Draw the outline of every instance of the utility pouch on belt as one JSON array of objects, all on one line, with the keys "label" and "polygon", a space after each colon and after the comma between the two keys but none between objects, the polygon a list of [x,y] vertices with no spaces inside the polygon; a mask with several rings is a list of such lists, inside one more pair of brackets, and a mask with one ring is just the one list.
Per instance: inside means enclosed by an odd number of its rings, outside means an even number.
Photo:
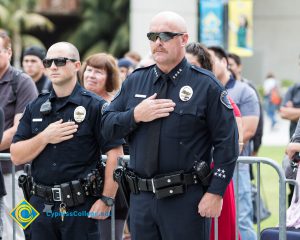
[{"label": "utility pouch on belt", "polygon": [[182,171],[177,171],[179,172],[174,172],[164,175],[156,175],[153,179],[151,186],[152,185],[153,192],[155,193],[157,199],[160,199],[184,193],[186,190],[186,185],[184,181],[184,172]]},{"label": "utility pouch on belt", "polygon": [[60,185],[61,190],[63,199],[61,200],[69,207],[73,207],[75,204],[73,198],[73,196],[71,188],[69,183],[64,183]]},{"label": "utility pouch on belt", "polygon": [[83,191],[82,185],[79,180],[74,180],[76,181],[72,181],[71,183],[73,190],[73,199],[76,205],[79,205],[85,202],[86,199],[85,198],[84,189]]},{"label": "utility pouch on belt", "polygon": [[155,187],[156,189],[165,188],[169,186],[173,186],[179,184],[183,184],[183,171],[181,171],[177,172],[171,173],[167,175],[158,175],[153,178]]},{"label": "utility pouch on belt", "polygon": [[176,185],[178,186],[174,186],[161,189],[157,190],[156,190],[155,194],[157,199],[160,199],[184,193],[186,189],[185,189],[184,185]]}]

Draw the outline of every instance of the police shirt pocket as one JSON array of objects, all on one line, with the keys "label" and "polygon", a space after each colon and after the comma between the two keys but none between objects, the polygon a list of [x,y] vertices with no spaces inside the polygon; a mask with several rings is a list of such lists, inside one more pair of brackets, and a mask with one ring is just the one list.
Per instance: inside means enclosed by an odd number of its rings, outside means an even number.
[{"label": "police shirt pocket", "polygon": [[87,121],[83,121],[82,123],[77,123],[78,125],[78,129],[76,133],[77,136],[81,136],[90,135],[92,134],[92,130],[91,128],[92,124],[91,126]]},{"label": "police shirt pocket", "polygon": [[131,99],[129,100],[127,105],[126,108],[127,110],[131,109],[135,107],[145,99],[146,98],[136,98],[138,97]]},{"label": "police shirt pocket", "polygon": [[37,134],[41,132],[45,129],[45,124],[42,122],[32,122],[31,127],[32,134],[36,135]]},{"label": "police shirt pocket", "polygon": [[[172,114],[169,117],[170,124],[167,124],[167,128],[170,127],[170,129],[166,132],[168,132],[172,135],[176,134],[178,136],[173,136],[176,137],[185,138],[191,136],[195,130],[197,123],[197,121],[199,114],[197,106],[195,105],[184,103],[177,103]],[[174,129],[178,129],[175,132]]]}]

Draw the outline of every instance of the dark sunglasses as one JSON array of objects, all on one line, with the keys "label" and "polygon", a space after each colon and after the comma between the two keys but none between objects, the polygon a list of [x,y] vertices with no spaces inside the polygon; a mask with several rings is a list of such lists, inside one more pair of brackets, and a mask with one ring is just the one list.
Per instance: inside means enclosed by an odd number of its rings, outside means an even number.
[{"label": "dark sunglasses", "polygon": [[54,63],[57,67],[64,66],[65,66],[67,61],[77,62],[76,61],[78,60],[69,58],[61,57],[60,58],[46,59],[43,60],[43,64],[45,68],[50,68],[53,62],[54,62]]},{"label": "dark sunglasses", "polygon": [[154,42],[155,41],[156,41],[158,37],[160,40],[164,42],[169,41],[169,40],[174,38],[175,36],[179,36],[184,34],[185,33],[175,32],[150,32],[146,34],[148,35],[147,36],[149,40]]}]

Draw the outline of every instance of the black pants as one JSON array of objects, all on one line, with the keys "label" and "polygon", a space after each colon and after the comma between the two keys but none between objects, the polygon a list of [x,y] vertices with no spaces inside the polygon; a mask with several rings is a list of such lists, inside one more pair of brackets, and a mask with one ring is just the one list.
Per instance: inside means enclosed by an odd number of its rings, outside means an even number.
[{"label": "black pants", "polygon": [[[44,200],[36,196],[32,196],[30,200],[31,205],[41,214],[30,224],[30,230],[31,240],[70,240],[68,239],[77,240],[100,240],[100,234],[98,224],[98,220],[92,219],[85,216],[79,216],[84,214],[84,212],[88,213],[90,208],[96,200],[95,198],[88,198],[85,204],[67,209],[67,213],[73,213],[73,216],[64,216],[64,221],[62,221],[60,216],[54,217],[54,213],[59,213],[59,202],[54,204],[52,210],[52,214],[43,212],[44,206]],[[74,216],[75,214],[78,216]]]},{"label": "black pants", "polygon": [[142,192],[136,195],[131,194],[130,199],[130,228],[132,240],[188,240],[205,240],[209,239],[210,229],[210,219],[201,217],[198,213],[198,205],[203,193],[201,185],[189,186],[186,193],[168,198],[157,200],[154,194],[150,192]]}]

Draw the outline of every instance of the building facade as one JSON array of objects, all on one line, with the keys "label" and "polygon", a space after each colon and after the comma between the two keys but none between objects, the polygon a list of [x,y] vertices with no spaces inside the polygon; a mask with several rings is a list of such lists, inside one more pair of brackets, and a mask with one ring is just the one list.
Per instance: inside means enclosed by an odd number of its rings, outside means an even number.
[{"label": "building facade", "polygon": [[[261,84],[268,72],[273,72],[279,80],[288,79],[296,82],[300,80],[300,68],[299,64],[300,44],[300,33],[299,29],[300,23],[300,0],[294,0],[282,1],[280,0],[253,0],[253,56],[242,59],[244,67],[244,74],[248,79],[252,80],[257,84]],[[130,23],[130,49],[139,52],[144,56],[149,53],[149,44],[145,34],[148,32],[149,22],[154,15],[160,11],[167,10],[175,11],[181,15],[186,19],[190,36],[190,41],[198,41],[198,25],[199,17],[198,8],[199,0],[154,0],[150,1],[142,0],[131,0]]]}]

